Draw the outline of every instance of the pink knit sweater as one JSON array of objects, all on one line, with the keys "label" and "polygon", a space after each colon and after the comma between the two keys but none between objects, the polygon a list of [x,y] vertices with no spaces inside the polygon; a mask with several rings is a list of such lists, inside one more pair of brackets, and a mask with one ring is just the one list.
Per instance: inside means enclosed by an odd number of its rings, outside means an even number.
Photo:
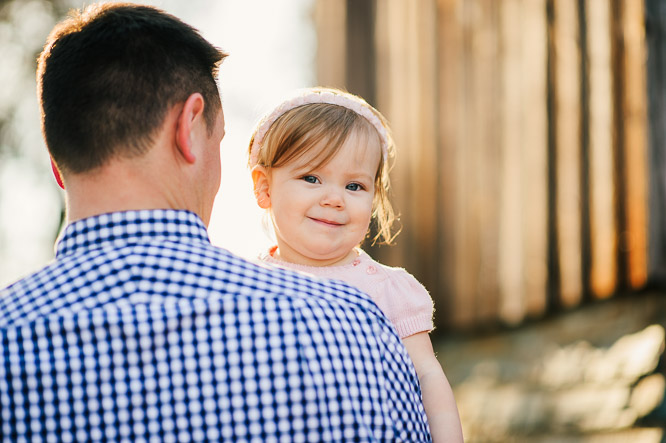
[{"label": "pink knit sweater", "polygon": [[308,273],[324,278],[341,280],[366,292],[385,314],[395,327],[399,336],[403,338],[419,332],[425,332],[433,330],[433,302],[425,287],[410,274],[402,268],[395,268],[383,265],[375,261],[361,249],[357,249],[359,256],[352,263],[339,266],[317,267],[289,263],[275,258],[272,254],[277,247],[273,247],[258,258],[264,261],[280,267]]}]

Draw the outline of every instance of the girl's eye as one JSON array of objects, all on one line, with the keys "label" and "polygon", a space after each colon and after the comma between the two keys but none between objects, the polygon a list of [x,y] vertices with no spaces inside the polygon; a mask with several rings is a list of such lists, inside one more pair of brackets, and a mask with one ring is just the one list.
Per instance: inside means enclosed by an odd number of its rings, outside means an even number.
[{"label": "girl's eye", "polygon": [[316,184],[318,181],[316,177],[311,175],[307,175],[302,177],[303,180],[309,183]]},{"label": "girl's eye", "polygon": [[351,183],[346,186],[346,187],[347,190],[354,191],[364,190],[363,186],[358,183]]}]

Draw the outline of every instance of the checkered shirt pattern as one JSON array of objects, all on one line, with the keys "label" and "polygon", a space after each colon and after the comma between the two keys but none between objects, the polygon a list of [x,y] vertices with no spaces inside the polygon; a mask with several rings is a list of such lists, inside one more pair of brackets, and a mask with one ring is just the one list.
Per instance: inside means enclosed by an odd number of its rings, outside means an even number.
[{"label": "checkered shirt pattern", "polygon": [[388,321],[366,295],[340,282],[314,279],[304,275],[250,262],[210,244],[203,222],[190,211],[148,210],[105,214],[71,223],[58,243],[54,262],[0,292],[0,441],[245,441],[250,442],[431,441],[417,378],[406,351]]}]

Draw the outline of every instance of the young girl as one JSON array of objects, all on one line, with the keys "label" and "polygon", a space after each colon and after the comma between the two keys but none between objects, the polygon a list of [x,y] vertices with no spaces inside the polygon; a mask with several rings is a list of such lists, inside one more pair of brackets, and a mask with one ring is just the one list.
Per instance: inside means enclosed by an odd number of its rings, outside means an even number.
[{"label": "young girl", "polygon": [[428,333],[432,329],[433,304],[428,292],[416,279],[401,268],[392,268],[378,263],[358,247],[369,231],[370,221],[375,218],[378,229],[377,239],[390,243],[392,239],[390,227],[394,217],[388,198],[389,180],[389,160],[393,155],[393,143],[385,118],[361,98],[336,89],[313,88],[301,91],[261,120],[250,141],[249,159],[257,204],[269,212],[278,244],[260,257],[264,260],[281,267],[303,271],[323,277],[343,280],[368,293],[393,323],[412,359],[422,386],[423,399],[434,442],[462,442],[461,425],[451,388],[435,356]]}]

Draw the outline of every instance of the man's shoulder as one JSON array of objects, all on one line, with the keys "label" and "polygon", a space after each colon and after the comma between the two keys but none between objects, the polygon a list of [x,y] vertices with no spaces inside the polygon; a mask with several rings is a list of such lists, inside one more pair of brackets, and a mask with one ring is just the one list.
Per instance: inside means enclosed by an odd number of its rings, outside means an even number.
[{"label": "man's shoulder", "polygon": [[69,315],[97,309],[146,303],[157,304],[162,300],[179,303],[213,303],[226,300],[270,300],[285,309],[297,310],[304,309],[318,313],[332,309],[368,319],[382,317],[372,302],[359,290],[344,283],[317,278],[239,256],[227,250],[208,243],[161,241],[111,247],[60,257],[41,269],[0,290],[0,326],[28,322],[47,316]]},{"label": "man's shoulder", "polygon": [[[237,255],[225,249],[209,244],[203,244],[199,248],[194,248],[193,253],[202,257],[209,263],[214,263],[215,275],[213,282],[220,290],[215,293],[215,297],[226,297],[230,294],[243,298],[250,302],[261,299],[274,302],[283,309],[294,311],[308,311],[307,316],[324,318],[331,315],[348,317],[384,328],[389,323],[382,312],[366,293],[344,281],[327,279],[290,269],[283,268],[261,260],[259,258],[251,259]],[[220,281],[226,282],[223,286],[218,285]]]}]

